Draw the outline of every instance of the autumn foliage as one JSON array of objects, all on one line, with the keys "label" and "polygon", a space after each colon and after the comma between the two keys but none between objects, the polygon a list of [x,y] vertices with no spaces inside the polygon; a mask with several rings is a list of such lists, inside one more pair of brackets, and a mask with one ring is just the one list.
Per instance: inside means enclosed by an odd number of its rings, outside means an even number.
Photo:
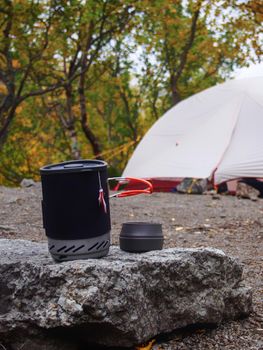
[{"label": "autumn foliage", "polygon": [[17,185],[24,177],[39,178],[38,168],[45,164],[71,159],[86,158],[102,158],[109,161],[111,173],[120,173],[136,145],[147,130],[167,109],[187,97],[226,79],[235,68],[245,66],[262,58],[260,42],[263,15],[261,1],[215,0],[144,0],[140,1],[120,0],[69,0],[34,1],[22,0],[0,0],[0,184]]}]

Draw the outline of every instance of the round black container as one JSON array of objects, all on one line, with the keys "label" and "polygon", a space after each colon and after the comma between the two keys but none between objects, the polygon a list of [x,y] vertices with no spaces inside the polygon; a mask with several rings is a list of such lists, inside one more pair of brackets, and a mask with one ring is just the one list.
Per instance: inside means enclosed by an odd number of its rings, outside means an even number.
[{"label": "round black container", "polygon": [[161,250],[163,246],[163,240],[164,240],[162,232],[162,225],[157,223],[133,222],[126,222],[128,223],[123,223],[120,235],[120,249],[130,252],[144,252],[154,250]]},{"label": "round black container", "polygon": [[[65,162],[46,166],[40,169],[43,197],[42,206],[44,227],[49,243],[49,250],[54,259],[60,261],[104,256],[108,253],[110,242],[110,232],[111,226],[107,179],[107,163],[99,160],[80,160]],[[99,195],[101,187],[103,190],[106,208],[99,201]]]}]

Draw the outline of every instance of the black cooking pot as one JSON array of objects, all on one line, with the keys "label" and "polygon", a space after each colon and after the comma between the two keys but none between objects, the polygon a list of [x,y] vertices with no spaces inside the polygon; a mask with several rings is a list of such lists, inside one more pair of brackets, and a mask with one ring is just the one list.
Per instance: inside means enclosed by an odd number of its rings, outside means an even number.
[{"label": "black cooking pot", "polygon": [[158,223],[138,222],[128,222],[122,224],[122,227],[119,240],[120,242],[120,249],[125,251],[137,253],[141,252],[145,252],[153,250],[161,250],[163,246],[164,237],[162,231],[162,225]]},{"label": "black cooking pot", "polygon": [[[79,160],[77,161],[70,161],[46,166],[40,169],[43,198],[42,204],[43,218],[43,223],[49,244],[49,250],[53,258],[59,261],[86,258],[94,258],[103,256],[107,254],[110,246],[110,232],[111,228],[109,198],[107,168],[107,163],[100,160]],[[128,191],[116,194],[113,196],[121,197],[143,193],[152,193],[152,185],[144,180],[136,179],[134,180],[144,182],[148,187],[147,189],[138,191]],[[129,181],[135,179],[125,178]]]}]

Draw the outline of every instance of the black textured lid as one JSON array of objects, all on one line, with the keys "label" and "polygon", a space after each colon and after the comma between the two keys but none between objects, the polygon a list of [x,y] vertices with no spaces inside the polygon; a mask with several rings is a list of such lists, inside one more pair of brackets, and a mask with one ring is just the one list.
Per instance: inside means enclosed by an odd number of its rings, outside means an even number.
[{"label": "black textured lid", "polygon": [[151,237],[163,237],[162,229],[162,225],[158,223],[137,222],[128,222],[122,224],[122,227],[120,235],[122,237]]},{"label": "black textured lid", "polygon": [[83,172],[88,172],[104,170],[107,168],[107,163],[101,160],[72,160],[74,161],[70,161],[54,164],[48,165],[41,168],[40,171],[41,175],[44,175],[58,173],[62,173]]}]

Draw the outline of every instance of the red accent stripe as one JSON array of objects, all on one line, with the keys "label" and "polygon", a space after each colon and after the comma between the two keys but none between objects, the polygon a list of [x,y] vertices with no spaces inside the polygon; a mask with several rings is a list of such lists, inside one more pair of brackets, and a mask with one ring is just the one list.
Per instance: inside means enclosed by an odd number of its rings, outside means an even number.
[{"label": "red accent stripe", "polygon": [[103,189],[100,189],[99,192],[99,196],[98,201],[99,199],[99,205],[103,207],[104,212],[107,213],[107,208],[106,203],[104,197],[104,193]]}]

